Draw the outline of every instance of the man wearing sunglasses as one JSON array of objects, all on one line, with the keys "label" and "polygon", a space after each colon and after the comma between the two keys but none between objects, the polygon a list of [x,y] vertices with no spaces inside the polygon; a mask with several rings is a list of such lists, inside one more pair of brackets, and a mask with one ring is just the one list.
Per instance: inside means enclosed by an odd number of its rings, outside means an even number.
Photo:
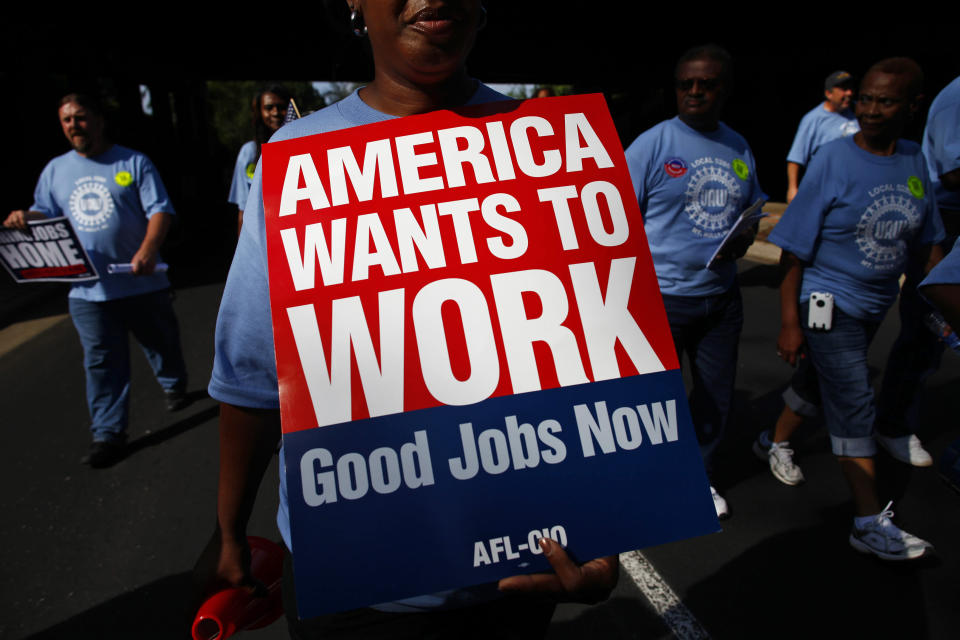
[{"label": "man wearing sunglasses", "polygon": [[[742,302],[736,279],[735,259],[743,255],[753,239],[753,233],[741,237],[737,246],[720,257],[724,259],[710,269],[705,266],[743,210],[759,198],[766,198],[758,183],[753,155],[744,138],[718,120],[731,87],[732,63],[729,53],[713,44],[688,50],[679,60],[674,74],[678,117],[662,122],[639,136],[625,153],[640,208],[665,307],[679,358],[688,353],[693,382],[689,397],[692,417],[708,475],[713,478],[713,457],[728,424],[733,395],[738,346],[743,320]],[[729,516],[729,507],[710,481],[718,518]]]}]

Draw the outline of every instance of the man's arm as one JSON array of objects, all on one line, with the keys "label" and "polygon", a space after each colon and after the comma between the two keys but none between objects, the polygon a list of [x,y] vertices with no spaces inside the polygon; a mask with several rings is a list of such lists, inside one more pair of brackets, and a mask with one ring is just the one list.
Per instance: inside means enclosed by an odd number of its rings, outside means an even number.
[{"label": "man's arm", "polygon": [[149,218],[145,236],[138,250],[131,259],[132,271],[134,275],[149,275],[153,273],[156,265],[160,247],[163,243],[172,221],[172,215],[164,212],[157,212]]},{"label": "man's arm", "polygon": [[800,164],[788,161],[787,164],[787,171],[788,185],[786,197],[786,202],[789,204],[797,194],[802,166]]},{"label": "man's arm", "polygon": [[28,220],[42,220],[48,218],[45,214],[36,211],[16,210],[10,213],[4,222],[4,227],[24,230],[28,229]]},{"label": "man's arm", "polygon": [[252,589],[260,588],[250,573],[250,551],[246,535],[246,530],[260,484],[275,451],[281,435],[279,411],[246,408],[221,402],[219,426],[220,469],[218,482],[217,517],[215,531],[194,569],[195,580],[205,593],[218,586],[246,586]]},{"label": "man's arm", "polygon": [[780,263],[785,272],[780,288],[781,310],[781,328],[777,344],[778,355],[792,366],[796,365],[799,350],[804,341],[803,333],[800,323],[798,299],[802,277],[803,267],[799,259],[789,251],[784,250],[781,255]]}]

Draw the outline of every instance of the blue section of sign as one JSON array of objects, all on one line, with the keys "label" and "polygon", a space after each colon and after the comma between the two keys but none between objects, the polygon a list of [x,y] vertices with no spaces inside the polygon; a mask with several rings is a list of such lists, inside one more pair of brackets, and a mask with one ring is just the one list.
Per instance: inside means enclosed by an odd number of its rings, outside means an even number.
[{"label": "blue section of sign", "polygon": [[[495,398],[467,407],[446,406],[285,434],[284,438],[299,612],[303,618],[468,585],[490,582],[506,576],[550,569],[542,555],[532,551],[544,529],[564,544],[578,562],[719,530],[689,413],[680,370]],[[384,565],[395,567],[388,575],[382,570]]]}]

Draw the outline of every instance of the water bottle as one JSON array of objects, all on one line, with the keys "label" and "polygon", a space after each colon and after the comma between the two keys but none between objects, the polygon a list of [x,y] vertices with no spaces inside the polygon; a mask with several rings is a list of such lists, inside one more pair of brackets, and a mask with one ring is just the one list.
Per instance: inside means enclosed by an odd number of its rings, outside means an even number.
[{"label": "water bottle", "polygon": [[954,351],[960,352],[960,337],[956,334],[945,320],[941,314],[935,311],[932,311],[924,317],[924,323],[938,338]]}]

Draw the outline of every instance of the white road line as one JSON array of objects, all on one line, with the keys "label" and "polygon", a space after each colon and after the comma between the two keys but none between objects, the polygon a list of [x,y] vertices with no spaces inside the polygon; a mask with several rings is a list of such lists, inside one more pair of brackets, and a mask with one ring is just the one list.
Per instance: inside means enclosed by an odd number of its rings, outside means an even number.
[{"label": "white road line", "polygon": [[649,602],[678,640],[709,640],[710,636],[688,608],[684,605],[671,588],[650,563],[638,550],[620,554],[621,566],[625,569]]}]

